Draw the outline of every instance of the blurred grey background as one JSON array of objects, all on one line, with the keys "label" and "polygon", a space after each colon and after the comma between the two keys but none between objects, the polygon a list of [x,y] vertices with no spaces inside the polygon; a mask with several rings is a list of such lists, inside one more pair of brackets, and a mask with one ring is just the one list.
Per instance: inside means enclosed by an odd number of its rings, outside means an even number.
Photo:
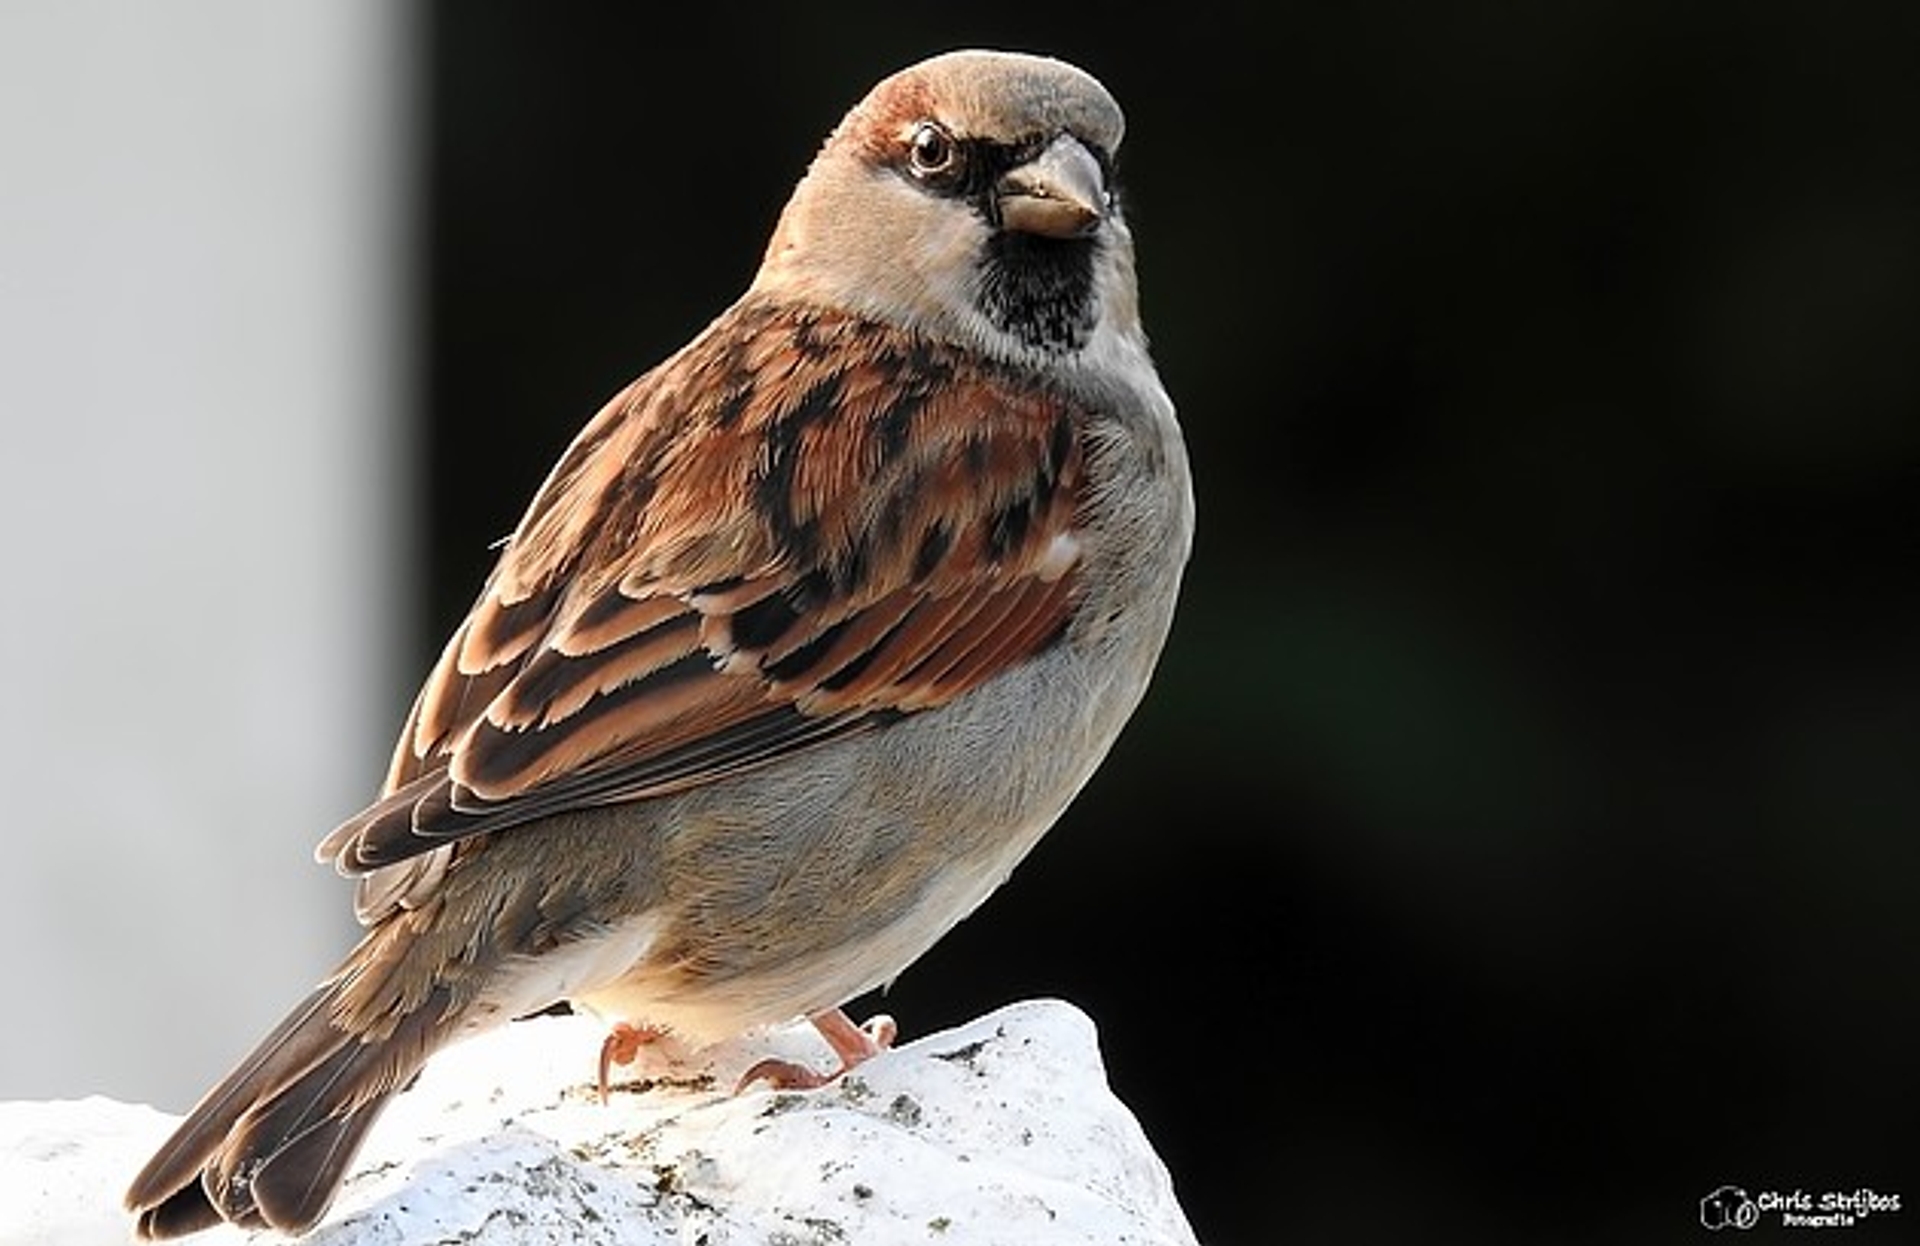
[{"label": "blurred grey background", "polygon": [[[1130,113],[1125,176],[1150,330],[1193,446],[1203,523],[1184,610],[1154,694],[1094,785],[1004,891],[902,979],[886,1003],[911,1037],[1027,994],[1064,995],[1095,1015],[1115,1083],[1162,1151],[1203,1241],[1690,1241],[1700,1198],[1719,1187],[1920,1193],[1912,1149],[1920,800],[1920,143],[1920,10],[1901,5],[1395,4],[1117,8],[789,6],[773,13],[494,2],[111,5],[0,9],[0,315],[6,319],[0,505],[19,576],[0,629],[10,661],[1,965],[26,1023],[0,1028],[0,1095],[112,1093],[183,1108],[347,943],[345,886],[306,860],[308,845],[371,789],[416,681],[552,459],[604,396],[685,340],[745,285],[783,197],[829,125],[878,76],[934,50],[973,44],[1053,51],[1101,75]],[[1851,1242],[1909,1234],[1917,1209],[1852,1230]]]},{"label": "blurred grey background", "polygon": [[371,795],[415,672],[400,667],[415,608],[407,585],[416,549],[409,375],[414,304],[406,243],[418,187],[410,14],[376,0],[5,3],[0,3],[0,523],[9,575],[0,620],[0,773],[7,864],[0,872],[0,977],[8,999],[0,1032],[0,1098],[110,1094],[184,1109],[340,954],[347,931],[338,881],[307,858],[316,836]]}]

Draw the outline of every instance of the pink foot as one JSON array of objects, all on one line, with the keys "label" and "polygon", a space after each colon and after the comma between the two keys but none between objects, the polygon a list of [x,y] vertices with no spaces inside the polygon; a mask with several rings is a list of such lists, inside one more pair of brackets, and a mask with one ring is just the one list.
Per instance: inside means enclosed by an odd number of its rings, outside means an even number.
[{"label": "pink foot", "polygon": [[735,1087],[736,1095],[756,1081],[765,1081],[776,1089],[811,1089],[829,1084],[857,1065],[890,1048],[897,1036],[897,1027],[892,1018],[883,1014],[871,1018],[864,1027],[856,1026],[840,1008],[812,1014],[808,1018],[840,1059],[840,1067],[827,1075],[792,1061],[775,1058],[762,1059],[747,1070]]},{"label": "pink foot", "polygon": [[632,1025],[626,1022],[618,1022],[612,1027],[602,1045],[598,1063],[598,1093],[602,1105],[608,1102],[610,1069],[614,1064],[625,1065],[634,1061],[643,1046],[658,1041],[665,1036],[666,1031],[658,1028]]}]

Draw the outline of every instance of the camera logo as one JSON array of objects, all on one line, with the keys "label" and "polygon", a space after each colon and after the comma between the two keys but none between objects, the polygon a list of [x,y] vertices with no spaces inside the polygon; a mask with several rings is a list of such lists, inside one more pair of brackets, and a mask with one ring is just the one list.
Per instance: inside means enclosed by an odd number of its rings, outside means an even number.
[{"label": "camera logo", "polygon": [[1744,1189],[1730,1185],[1724,1185],[1700,1201],[1700,1217],[1702,1225],[1709,1230],[1717,1230],[1730,1226],[1743,1230],[1752,1228],[1760,1217],[1760,1208]]}]

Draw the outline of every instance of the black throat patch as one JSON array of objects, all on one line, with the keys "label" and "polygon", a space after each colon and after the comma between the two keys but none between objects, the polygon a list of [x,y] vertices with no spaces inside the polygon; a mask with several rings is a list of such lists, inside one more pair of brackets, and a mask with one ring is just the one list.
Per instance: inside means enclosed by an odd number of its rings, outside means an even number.
[{"label": "black throat patch", "polygon": [[1032,347],[1055,351],[1071,351],[1084,345],[1095,323],[1094,264],[1098,243],[1092,238],[1055,239],[995,230],[988,243],[980,291],[980,309],[994,325]]}]

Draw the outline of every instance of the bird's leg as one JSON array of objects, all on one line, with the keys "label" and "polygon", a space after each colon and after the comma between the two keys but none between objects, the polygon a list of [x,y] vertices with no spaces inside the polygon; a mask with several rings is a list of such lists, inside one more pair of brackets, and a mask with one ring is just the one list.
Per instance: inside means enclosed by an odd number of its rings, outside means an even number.
[{"label": "bird's leg", "polygon": [[876,1014],[862,1026],[856,1026],[842,1009],[835,1008],[828,1011],[810,1015],[809,1019],[842,1061],[841,1073],[890,1048],[897,1037],[897,1025],[889,1015]]},{"label": "bird's leg", "polygon": [[641,1047],[665,1037],[665,1029],[634,1025],[621,1021],[613,1025],[602,1045],[598,1063],[598,1092],[602,1105],[608,1102],[610,1069],[614,1064],[625,1065],[631,1063],[637,1056]]},{"label": "bird's leg", "polygon": [[811,1014],[808,1018],[839,1058],[841,1067],[825,1075],[798,1063],[777,1058],[763,1059],[748,1069],[737,1084],[735,1094],[757,1081],[765,1081],[777,1089],[813,1089],[832,1082],[860,1063],[890,1048],[897,1036],[897,1027],[892,1018],[883,1014],[871,1017],[864,1027],[856,1025],[839,1007]]}]

